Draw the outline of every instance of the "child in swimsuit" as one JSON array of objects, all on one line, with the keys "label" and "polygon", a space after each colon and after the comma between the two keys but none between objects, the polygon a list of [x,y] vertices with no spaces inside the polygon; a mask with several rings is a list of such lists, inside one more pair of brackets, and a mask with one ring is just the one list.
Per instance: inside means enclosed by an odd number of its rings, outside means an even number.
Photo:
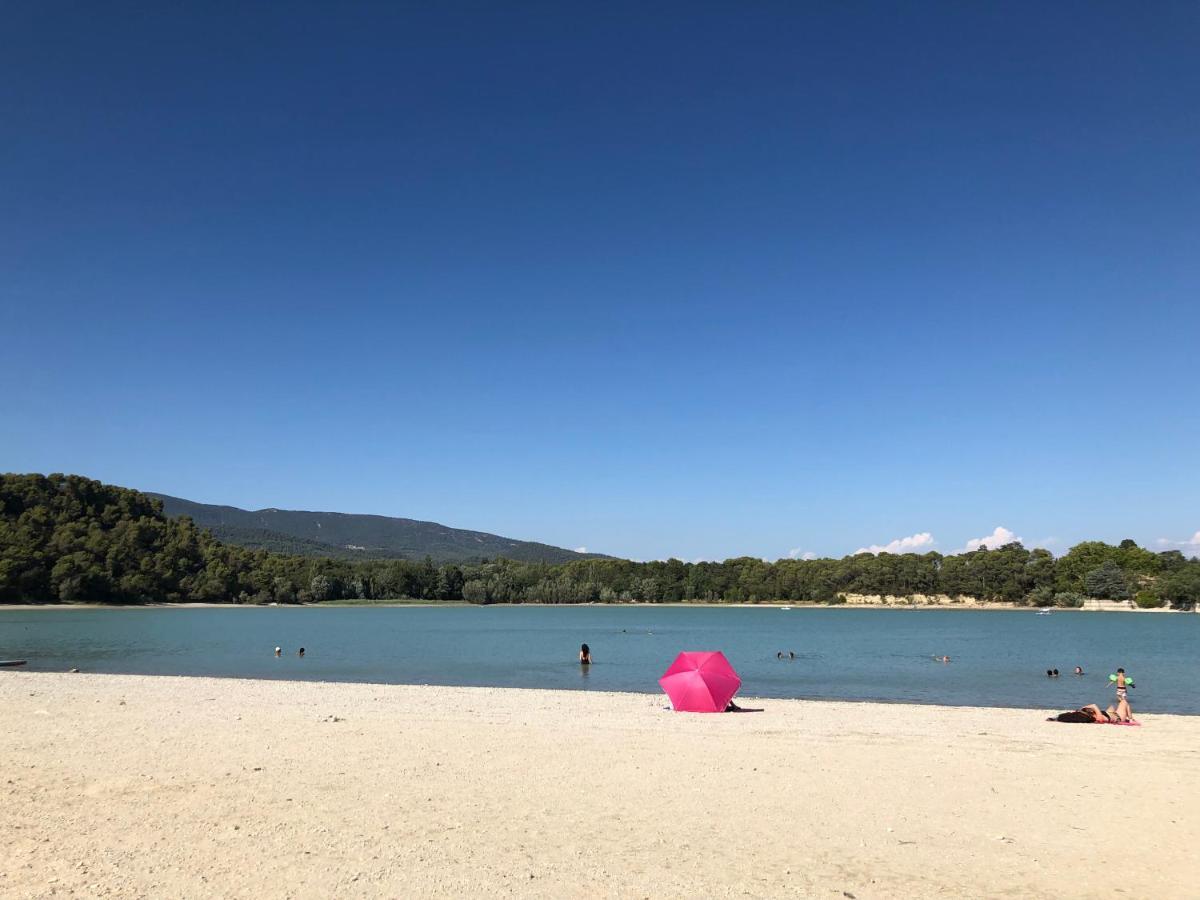
[{"label": "child in swimsuit", "polygon": [[1127,699],[1127,684],[1131,684],[1131,680],[1127,679],[1123,668],[1118,668],[1115,679],[1116,689],[1116,696],[1119,701]]},{"label": "child in swimsuit", "polygon": [[1133,686],[1133,680],[1126,675],[1123,668],[1118,668],[1117,672],[1113,679],[1116,686],[1117,712],[1122,721],[1132,721],[1132,713],[1127,696],[1127,689]]}]

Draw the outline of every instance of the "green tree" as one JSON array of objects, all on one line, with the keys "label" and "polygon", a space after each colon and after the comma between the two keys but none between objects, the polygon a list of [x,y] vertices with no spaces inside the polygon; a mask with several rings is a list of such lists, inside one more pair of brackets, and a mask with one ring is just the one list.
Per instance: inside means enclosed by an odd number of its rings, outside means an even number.
[{"label": "green tree", "polygon": [[327,575],[323,574],[317,574],[311,580],[309,586],[309,591],[312,598],[315,602],[321,602],[337,599],[336,585],[333,579]]},{"label": "green tree", "polygon": [[1058,589],[1064,591],[1083,591],[1085,587],[1084,581],[1088,573],[1111,561],[1119,565],[1121,553],[1119,548],[1100,542],[1083,542],[1071,548],[1069,552],[1057,561],[1055,582]]},{"label": "green tree", "polygon": [[487,583],[482,579],[473,579],[465,581],[463,588],[463,599],[470,603],[485,604],[489,602],[489,597],[487,589]]},{"label": "green tree", "polygon": [[1180,609],[1191,608],[1200,602],[1200,562],[1192,561],[1174,571],[1162,580],[1160,587],[1160,595],[1170,603],[1172,607]]},{"label": "green tree", "polygon": [[1164,605],[1165,600],[1150,591],[1139,591],[1134,598],[1134,602],[1138,608],[1147,609],[1159,608]]},{"label": "green tree", "polygon": [[1085,591],[1090,596],[1105,599],[1119,600],[1128,599],[1131,593],[1128,580],[1124,572],[1116,562],[1109,560],[1085,575]]},{"label": "green tree", "polygon": [[457,601],[463,599],[463,592],[464,579],[462,571],[457,565],[443,565],[438,571],[436,589],[436,599],[443,601]]}]

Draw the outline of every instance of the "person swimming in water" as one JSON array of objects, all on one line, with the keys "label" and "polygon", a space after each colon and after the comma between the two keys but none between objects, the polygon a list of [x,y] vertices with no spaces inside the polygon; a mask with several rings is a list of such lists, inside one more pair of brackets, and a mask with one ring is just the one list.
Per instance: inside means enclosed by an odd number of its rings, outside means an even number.
[{"label": "person swimming in water", "polygon": [[1085,674],[1083,669],[1079,666],[1075,666],[1073,674],[1077,676],[1081,676]]},{"label": "person swimming in water", "polygon": [[304,647],[300,647],[298,651],[298,657],[302,658],[305,656],[305,652],[306,652]]},{"label": "person swimming in water", "polygon": [[282,650],[280,646],[276,646],[274,649],[274,654],[276,658],[281,657],[282,653]]},{"label": "person swimming in water", "polygon": [[582,643],[579,655],[579,663],[582,665],[591,665],[591,660],[590,649],[587,643]]}]

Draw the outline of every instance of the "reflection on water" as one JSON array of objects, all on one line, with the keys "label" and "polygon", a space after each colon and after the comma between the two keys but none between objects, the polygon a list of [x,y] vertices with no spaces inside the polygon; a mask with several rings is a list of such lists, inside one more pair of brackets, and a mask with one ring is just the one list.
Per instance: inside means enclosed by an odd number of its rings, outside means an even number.
[{"label": "reflection on water", "polygon": [[[1042,618],[1029,611],[896,610],[649,607],[573,607],[295,608],[0,610],[0,659],[28,658],[28,669],[192,675],[657,692],[657,679],[680,650],[722,649],[743,677],[742,695],[1062,708],[1113,699],[1106,675],[1122,665],[1137,681],[1131,697],[1135,710],[1200,713],[1200,615],[1064,613]],[[1048,667],[1068,673],[1080,664],[1088,676],[1046,679]],[[577,652],[584,641],[591,647],[594,664],[580,667]],[[18,670],[0,670],[0,677],[19,677]],[[933,660],[947,654],[950,664]]]}]

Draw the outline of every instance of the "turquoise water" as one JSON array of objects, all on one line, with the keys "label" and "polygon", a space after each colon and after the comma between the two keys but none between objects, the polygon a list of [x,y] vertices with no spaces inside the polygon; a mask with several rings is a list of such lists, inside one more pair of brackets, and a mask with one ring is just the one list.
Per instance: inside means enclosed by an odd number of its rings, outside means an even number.
[{"label": "turquoise water", "polygon": [[[1032,611],[979,611],[582,606],[578,607],[500,606],[495,607],[301,608],[0,610],[0,659],[28,658],[28,669],[320,680],[657,692],[657,679],[680,650],[722,649],[743,678],[742,695],[1068,709],[1088,702],[1107,703],[1113,696],[1106,675],[1122,665],[1137,681],[1131,699],[1135,710],[1200,714],[1200,615],[1063,613],[1037,617]],[[595,664],[588,671],[576,663],[580,642],[591,646]],[[951,664],[934,663],[932,654],[950,654]],[[796,660],[777,660],[779,650],[795,652]],[[1069,674],[1077,664],[1089,674],[1080,679]],[[1045,669],[1058,668],[1063,676],[1048,680]],[[0,669],[0,677],[19,677],[16,671]],[[282,659],[272,656],[275,645],[285,648]],[[302,660],[294,652],[302,645],[308,652]]]}]

